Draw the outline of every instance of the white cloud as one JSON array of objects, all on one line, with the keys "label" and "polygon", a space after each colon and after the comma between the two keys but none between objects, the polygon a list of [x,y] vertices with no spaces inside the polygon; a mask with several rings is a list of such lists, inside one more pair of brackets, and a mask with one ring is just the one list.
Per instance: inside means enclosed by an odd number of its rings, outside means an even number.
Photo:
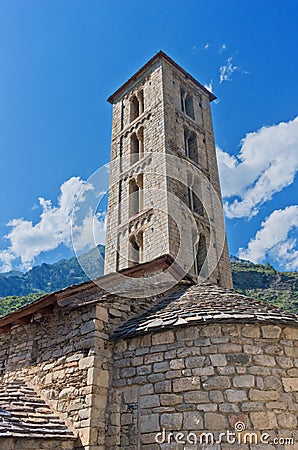
[{"label": "white cloud", "polygon": [[219,82],[221,83],[225,81],[230,81],[232,80],[232,76],[235,71],[239,70],[238,66],[234,65],[232,61],[233,60],[233,56],[230,56],[227,60],[225,65],[221,66],[219,70]]},{"label": "white cloud", "polygon": [[[86,183],[78,177],[72,177],[61,185],[58,199],[57,206],[53,206],[51,201],[43,198],[39,198],[39,203],[42,208],[39,220],[36,224],[22,218],[11,220],[8,224],[12,229],[5,237],[11,242],[7,249],[0,251],[0,263],[2,263],[1,271],[6,271],[10,270],[14,261],[20,258],[21,262],[21,269],[27,270],[31,268],[34,262],[35,258],[43,252],[53,250],[61,244],[65,244],[67,247],[72,248],[72,236],[71,232],[72,220],[74,221],[74,227],[78,244],[77,250],[87,245],[87,235],[90,230],[90,217],[86,218],[80,222],[78,220],[78,214],[79,204],[83,203],[88,192],[94,190],[94,186],[90,183]],[[104,219],[96,213],[92,219],[97,237],[104,238]],[[90,239],[93,238],[93,234],[89,233]],[[77,201],[76,208],[74,211],[74,206]],[[79,192],[81,196],[77,199]]]},{"label": "white cloud", "polygon": [[213,92],[213,80],[211,79],[209,83],[210,84],[205,84],[204,86],[208,91]]},{"label": "white cloud", "polygon": [[210,45],[211,44],[207,43],[204,45],[204,49],[208,49]]},{"label": "white cloud", "polygon": [[219,52],[221,53],[225,51],[227,47],[225,43],[223,43],[220,48]]},{"label": "white cloud", "polygon": [[[261,205],[272,198],[273,194],[292,184],[298,169],[298,116],[294,120],[267,127],[263,127],[256,132],[248,133],[241,143],[241,148],[237,156],[232,156],[217,147],[217,151],[223,196],[227,199],[224,204],[226,216],[230,218],[252,217],[257,214]],[[229,203],[228,198],[232,198]]]},{"label": "white cloud", "polygon": [[297,240],[289,235],[289,233],[298,227],[298,208],[297,204],[292,206],[289,206],[282,210],[276,210],[261,224],[261,228],[249,242],[247,248],[239,248],[239,257],[245,259],[255,262],[262,262],[268,257],[278,262],[285,270],[298,270],[298,259]]},{"label": "white cloud", "polygon": [[107,217],[107,213],[98,213],[94,214],[92,210],[86,217],[85,217],[80,225],[74,223],[73,225],[72,234],[73,244],[75,251],[85,250],[85,251],[96,246],[97,244],[105,242],[106,222]]}]

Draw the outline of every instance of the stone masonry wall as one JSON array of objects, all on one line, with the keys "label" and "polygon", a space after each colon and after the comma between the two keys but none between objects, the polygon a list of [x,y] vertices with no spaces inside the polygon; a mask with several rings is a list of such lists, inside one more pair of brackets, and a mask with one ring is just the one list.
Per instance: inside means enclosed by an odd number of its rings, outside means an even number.
[{"label": "stone masonry wall", "polygon": [[[105,450],[105,417],[110,379],[108,362],[112,359],[112,344],[108,337],[113,329],[135,314],[144,311],[154,299],[140,299],[136,301],[114,296],[102,299],[100,294],[96,290],[75,295],[76,302],[81,297],[83,301],[88,299],[92,303],[78,306],[75,309],[71,307],[71,299],[69,299],[69,307],[61,308],[56,306],[52,313],[46,316],[36,313],[32,318],[30,323],[15,324],[9,333],[0,333],[0,378],[11,381],[17,378],[22,378],[34,388],[51,407],[70,427],[78,432],[79,439],[73,448],[83,450]],[[6,439],[4,445],[9,445]]]},{"label": "stone masonry wall", "polygon": [[[113,389],[110,394],[109,404],[107,449],[119,448],[132,450],[142,448],[141,450],[206,448],[214,450],[277,449],[297,449],[298,437],[297,426],[298,404],[298,329],[274,325],[216,325],[196,326],[142,336],[115,343],[113,370]],[[282,439],[293,438],[297,441],[295,445],[247,445],[243,442],[233,445],[225,443],[204,447],[195,445],[193,440],[188,444],[177,443],[174,438],[181,431],[180,441],[192,432],[199,438],[200,434],[206,432],[214,433],[228,431],[235,432],[235,424],[239,422],[244,423],[247,432],[261,433],[267,431],[270,436],[268,442],[272,441],[273,437]],[[159,443],[155,443],[156,433],[164,432],[167,436],[159,435]],[[236,438],[244,439],[244,433],[238,433]]]},{"label": "stone masonry wall", "polygon": [[0,446],[1,450],[73,450],[73,441],[65,441],[53,439],[38,439],[10,438],[0,438]]}]

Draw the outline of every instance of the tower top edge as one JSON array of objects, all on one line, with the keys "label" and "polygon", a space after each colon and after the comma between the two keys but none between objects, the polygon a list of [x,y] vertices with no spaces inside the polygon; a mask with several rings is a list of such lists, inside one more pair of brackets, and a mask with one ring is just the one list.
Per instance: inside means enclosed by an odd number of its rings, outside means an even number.
[{"label": "tower top edge", "polygon": [[134,83],[145,71],[159,60],[165,60],[173,66],[177,70],[182,73],[185,78],[190,80],[208,95],[210,102],[216,99],[216,96],[200,83],[190,74],[186,71],[171,58],[167,54],[160,50],[131,77],[120,87],[106,100],[110,103],[114,104],[120,96],[121,92],[126,90],[130,84]]}]

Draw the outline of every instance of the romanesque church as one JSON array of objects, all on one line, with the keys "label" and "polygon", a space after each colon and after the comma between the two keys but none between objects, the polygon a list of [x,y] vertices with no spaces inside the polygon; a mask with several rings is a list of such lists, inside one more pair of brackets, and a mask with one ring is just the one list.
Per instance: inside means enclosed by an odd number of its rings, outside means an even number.
[{"label": "romanesque church", "polygon": [[209,449],[215,450],[298,449],[298,317],[262,302],[258,302],[233,291],[225,230],[210,108],[215,96],[163,52],[159,52],[108,99],[113,106],[109,199],[105,265],[105,274],[101,278],[52,293],[0,319],[0,450],[107,450]]}]

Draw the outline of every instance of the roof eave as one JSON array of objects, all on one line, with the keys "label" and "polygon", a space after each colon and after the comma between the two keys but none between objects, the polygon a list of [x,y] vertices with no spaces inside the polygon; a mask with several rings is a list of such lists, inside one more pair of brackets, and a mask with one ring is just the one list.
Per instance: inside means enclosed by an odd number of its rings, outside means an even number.
[{"label": "roof eave", "polygon": [[134,82],[152,65],[159,59],[162,58],[164,59],[177,69],[184,75],[186,79],[189,79],[207,94],[209,98],[210,102],[216,99],[216,96],[200,83],[190,74],[186,71],[171,58],[167,54],[160,50],[155,56],[154,56],[143,66],[130,78],[107,99],[108,103],[114,104],[117,97],[119,97],[120,93],[127,88],[130,84]]}]

